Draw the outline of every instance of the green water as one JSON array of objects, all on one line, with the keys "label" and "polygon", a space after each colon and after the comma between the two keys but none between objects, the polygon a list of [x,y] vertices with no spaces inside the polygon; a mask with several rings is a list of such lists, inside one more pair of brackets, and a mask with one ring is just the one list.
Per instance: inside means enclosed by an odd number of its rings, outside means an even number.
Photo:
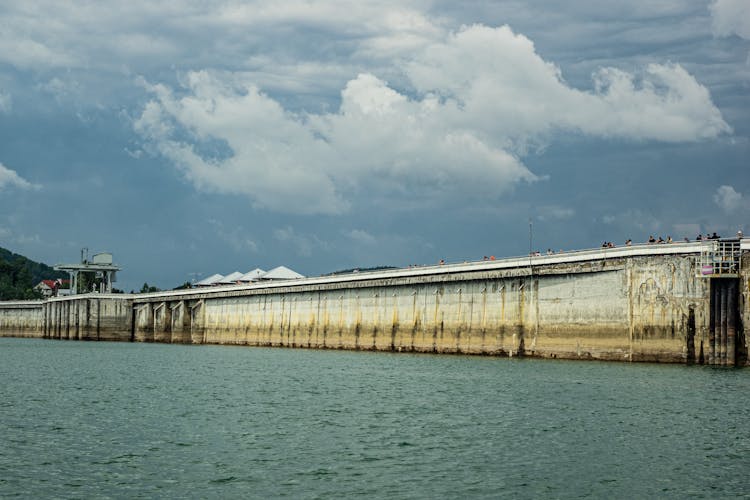
[{"label": "green water", "polygon": [[0,339],[0,497],[113,498],[195,497],[204,498],[470,498],[736,497],[750,494],[750,371],[694,367],[285,349]]}]

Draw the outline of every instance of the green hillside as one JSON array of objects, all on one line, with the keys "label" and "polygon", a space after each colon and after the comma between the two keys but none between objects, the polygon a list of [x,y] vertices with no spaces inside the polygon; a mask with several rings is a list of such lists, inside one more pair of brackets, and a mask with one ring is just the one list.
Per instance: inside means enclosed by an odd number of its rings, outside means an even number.
[{"label": "green hillside", "polygon": [[0,300],[36,299],[42,296],[32,288],[43,279],[69,278],[67,273],[55,270],[46,264],[39,263],[0,247]]}]

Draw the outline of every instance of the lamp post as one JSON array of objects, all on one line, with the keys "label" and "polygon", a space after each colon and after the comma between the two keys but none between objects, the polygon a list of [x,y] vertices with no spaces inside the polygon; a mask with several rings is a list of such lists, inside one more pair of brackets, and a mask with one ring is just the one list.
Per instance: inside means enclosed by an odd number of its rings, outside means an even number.
[{"label": "lamp post", "polygon": [[532,219],[533,218],[529,217],[529,263],[530,275],[532,272],[532,265],[533,245],[533,228]]}]

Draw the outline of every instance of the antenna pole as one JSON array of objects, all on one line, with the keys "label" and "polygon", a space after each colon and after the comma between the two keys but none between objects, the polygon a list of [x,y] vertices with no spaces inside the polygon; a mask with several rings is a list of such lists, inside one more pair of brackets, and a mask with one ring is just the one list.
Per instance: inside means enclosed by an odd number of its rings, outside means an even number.
[{"label": "antenna pole", "polygon": [[531,272],[532,265],[533,245],[533,228],[532,219],[530,216],[529,221],[529,262],[530,274]]}]

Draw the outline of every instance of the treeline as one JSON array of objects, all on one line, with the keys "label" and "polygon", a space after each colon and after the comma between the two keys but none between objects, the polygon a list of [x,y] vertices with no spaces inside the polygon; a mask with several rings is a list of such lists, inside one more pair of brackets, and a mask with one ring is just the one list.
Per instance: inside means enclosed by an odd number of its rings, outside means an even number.
[{"label": "treeline", "polygon": [[28,300],[41,298],[41,293],[33,289],[42,279],[64,279],[68,277],[66,272],[57,271],[42,263],[35,262],[27,258],[0,247],[0,300]]}]

